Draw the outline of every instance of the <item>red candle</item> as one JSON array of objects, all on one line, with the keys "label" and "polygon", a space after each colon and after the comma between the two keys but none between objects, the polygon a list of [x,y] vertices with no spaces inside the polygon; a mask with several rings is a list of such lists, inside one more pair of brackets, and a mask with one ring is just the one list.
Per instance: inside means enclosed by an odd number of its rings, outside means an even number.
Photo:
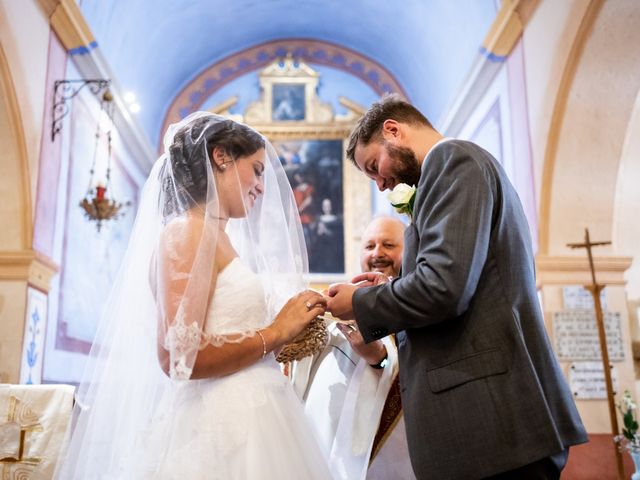
[{"label": "red candle", "polygon": [[101,201],[103,200],[105,195],[106,189],[106,187],[100,184],[99,183],[96,187],[96,198]]}]

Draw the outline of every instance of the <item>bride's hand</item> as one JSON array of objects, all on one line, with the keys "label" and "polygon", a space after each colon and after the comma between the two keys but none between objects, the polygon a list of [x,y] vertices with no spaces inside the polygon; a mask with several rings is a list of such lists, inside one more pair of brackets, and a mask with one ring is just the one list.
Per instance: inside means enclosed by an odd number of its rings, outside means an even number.
[{"label": "bride's hand", "polygon": [[326,310],[327,301],[320,293],[310,290],[306,290],[299,293],[287,301],[276,317],[272,325],[278,334],[278,338],[282,344],[286,344],[294,338],[317,316],[324,314]]}]

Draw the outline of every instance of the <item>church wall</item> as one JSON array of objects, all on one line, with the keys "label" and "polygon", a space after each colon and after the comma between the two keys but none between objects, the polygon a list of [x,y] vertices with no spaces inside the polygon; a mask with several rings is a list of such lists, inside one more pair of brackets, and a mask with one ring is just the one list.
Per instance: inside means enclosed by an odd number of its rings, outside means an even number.
[{"label": "church wall", "polygon": [[0,196],[0,217],[2,221],[2,227],[0,231],[0,251],[18,251],[26,246],[24,222],[26,221],[22,214],[26,202],[23,193],[23,184],[21,180],[24,168],[21,148],[14,135],[16,131],[13,124],[16,120],[13,110],[5,97],[5,92],[12,87],[0,79],[2,96],[0,100]]},{"label": "church wall", "polygon": [[529,117],[531,144],[533,159],[533,173],[535,184],[535,197],[539,205],[544,161],[551,119],[559,86],[572,43],[589,2],[582,0],[563,1],[541,0],[523,33],[523,56],[525,60],[526,97],[529,108]]},{"label": "church wall", "polygon": [[522,46],[520,41],[507,59],[502,60],[498,72],[473,110],[468,116],[464,125],[456,137],[473,141],[490,152],[501,164],[518,193],[529,224],[532,241],[535,249],[537,244],[537,217],[533,181],[531,175],[532,165],[528,126],[527,122],[528,118],[526,100],[524,95],[526,87],[523,74]]},{"label": "church wall", "polygon": [[[640,256],[640,237],[636,226],[639,208],[627,182],[634,183],[637,191],[638,176],[634,177],[628,160],[623,166],[625,138],[633,137],[630,121],[640,85],[640,52],[636,47],[640,42],[640,32],[637,27],[640,17],[640,4],[626,0],[604,2],[585,41],[565,103],[562,122],[559,126],[557,148],[554,156],[548,158],[552,170],[547,187],[549,211],[546,228],[548,251],[555,254],[585,255],[584,251],[570,252],[565,243],[582,241],[584,228],[589,228],[592,241],[613,241],[612,246],[596,247],[594,254],[601,256],[632,256],[634,262],[626,278],[631,282],[620,294],[626,301],[618,301],[616,309],[622,312],[624,341],[630,346],[637,333],[637,283],[633,281],[637,274],[637,263]],[[629,388],[638,399],[638,391],[634,384],[633,358],[630,353],[625,362],[630,372],[621,388]],[[598,427],[600,432],[609,430],[609,423],[606,419],[606,408],[602,400]],[[590,424],[598,418],[595,407],[590,404],[581,409]],[[633,155],[634,147],[628,142],[629,154]],[[586,408],[592,409],[592,415],[586,412]]]},{"label": "church wall", "polygon": [[[49,20],[37,1],[0,0],[0,150],[0,219],[2,226],[0,230],[0,382],[78,381],[86,348],[77,351],[76,331],[61,336],[58,327],[65,321],[84,328],[80,314],[64,314],[82,301],[101,305],[105,292],[92,296],[66,285],[71,281],[93,285],[84,274],[93,276],[107,272],[103,281],[111,282],[132,223],[138,189],[142,182],[135,162],[118,134],[114,140],[113,190],[119,192],[119,199],[134,202],[124,223],[126,232],[119,230],[111,234],[95,235],[95,225],[84,220],[77,204],[86,191],[93,146],[95,117],[84,119],[77,129],[70,126],[71,114],[64,119],[62,132],[51,142],[51,117],[53,81],[68,78],[82,78],[82,74],[74,69],[67,71],[67,51],[49,27]],[[84,239],[79,257],[92,268],[83,273],[67,268],[66,284],[61,281],[61,275],[54,275],[65,258],[64,254],[78,238]],[[70,149],[69,136],[74,131],[83,143],[82,151]],[[70,157],[75,155],[75,173],[84,176],[68,184]],[[35,340],[38,349],[28,357],[24,342],[28,335],[28,341]],[[96,307],[86,317],[94,320],[101,314]],[[37,364],[25,367],[27,357],[37,360]],[[78,228],[91,228],[90,235],[79,233]],[[36,325],[32,318],[36,308],[39,319]],[[71,217],[81,219],[70,227]],[[30,304],[30,295],[38,300]],[[119,240],[113,243],[114,234]]]},{"label": "church wall", "polygon": [[26,281],[7,281],[0,281],[0,383],[18,383],[20,372],[20,360],[22,352],[24,328],[24,319],[26,299]]},{"label": "church wall", "polygon": [[[566,242],[580,240],[584,228],[589,227],[593,240],[611,240],[614,199],[623,141],[640,82],[640,51],[637,47],[640,43],[640,31],[637,27],[640,17],[640,4],[627,0],[604,1],[585,44],[566,103],[566,109],[560,131],[549,194],[548,243],[548,253],[567,252]],[[597,250],[602,254],[613,252],[606,246]]]},{"label": "church wall", "polygon": [[[535,228],[535,221],[543,222],[540,229],[552,240],[542,244],[542,254],[569,255],[565,243],[582,241],[584,227],[593,225],[594,217],[610,227],[591,234],[610,239],[616,186],[622,173],[618,173],[621,138],[625,134],[631,93],[638,91],[630,71],[639,61],[626,59],[623,51],[638,42],[625,33],[633,21],[631,3],[619,2],[627,10],[622,31],[613,36],[610,30],[620,28],[614,6],[597,19],[594,32],[585,36],[585,56],[590,63],[588,67],[571,57],[576,49],[572,47],[588,13],[598,12],[598,2],[554,2],[542,1],[525,29],[522,41],[515,46],[460,131],[459,137],[468,138],[485,147],[500,161],[518,190],[526,210],[533,203],[533,215],[528,214],[530,224]],[[618,379],[619,391],[629,389],[635,392],[632,344],[637,304],[628,309],[622,272],[616,267],[616,284],[606,290],[609,311],[620,313],[620,330],[624,351],[624,360],[614,363]],[[563,311],[563,286],[588,282],[583,263],[585,252],[571,251],[572,255],[579,256],[578,263],[564,267],[561,279],[555,278],[556,264],[539,276],[545,321],[552,345],[556,350],[560,347],[554,335],[553,313]],[[606,400],[578,400],[577,404],[589,433],[611,432]],[[557,97],[569,98],[566,121],[560,124],[559,146],[551,176],[545,176],[551,125],[559,103]],[[627,164],[628,180],[626,192],[619,197],[620,222],[637,222],[639,200],[630,193],[637,188],[638,173],[634,178]],[[596,254],[618,255],[611,264],[624,263],[622,256],[635,254],[615,241],[613,249],[597,250]],[[540,198],[545,190],[553,192],[551,214],[540,218]],[[634,237],[636,246],[640,237],[621,226],[621,237]],[[566,377],[570,377],[572,361],[562,361],[561,366]],[[576,77],[567,76],[566,69],[576,68]],[[629,158],[638,158],[637,150],[630,147]],[[601,213],[594,216],[590,211],[599,208]],[[633,281],[633,267],[626,278]],[[598,125],[584,130],[585,124]],[[606,99],[617,94],[623,98]],[[612,134],[601,135],[604,128]],[[607,94],[599,93],[601,88],[607,89]],[[561,83],[572,81],[567,87]],[[611,109],[604,108],[608,101]]]},{"label": "church wall", "polygon": [[28,166],[20,113],[10,69],[3,49],[4,45],[0,43],[0,200],[0,219],[2,227],[0,231],[0,382],[17,382],[19,378],[23,340],[28,270],[25,267],[25,253],[28,249],[31,236],[30,194],[28,184]]},{"label": "church wall", "polygon": [[[631,141],[633,128],[629,121],[640,83],[640,52],[634,47],[640,43],[640,33],[636,27],[640,18],[640,4],[627,0],[564,3],[560,2],[542,2],[524,33],[532,139],[535,164],[536,190],[539,194],[541,250],[550,266],[555,261],[584,262],[579,268],[565,268],[566,285],[591,283],[583,274],[586,264],[586,250],[570,250],[565,244],[583,241],[585,228],[589,228],[592,241],[613,240],[613,246],[595,247],[594,255],[611,264],[625,257],[626,264],[636,257],[626,276],[627,286],[622,278],[605,290],[609,312],[620,312],[622,341],[625,349],[625,360],[612,363],[617,370],[619,383],[616,400],[626,388],[637,398],[632,342],[637,330],[637,297],[637,260],[640,255],[640,236],[636,227],[639,201],[636,192],[639,173],[630,158],[638,158],[638,149]],[[580,400],[576,402],[589,433],[610,433],[611,429],[606,400]],[[561,281],[552,286],[543,282],[541,288],[545,317],[554,346],[552,314],[564,310]],[[607,271],[599,267],[597,279],[606,284]],[[568,374],[571,362],[561,362],[563,370]],[[564,13],[564,20],[560,22],[556,12]]]},{"label": "church wall", "polygon": [[[9,64],[23,125],[30,175],[30,191],[35,193],[38,174],[40,142],[43,127],[43,116],[45,96],[45,87],[50,29],[48,20],[36,0],[0,0],[0,40]],[[32,210],[36,203],[32,201]]]},{"label": "church wall", "polygon": [[634,262],[626,273],[627,286],[626,290],[632,331],[635,339],[640,338],[640,202],[640,189],[638,185],[640,177],[640,93],[639,91],[634,103],[634,109],[626,129],[615,190],[612,240],[614,250],[623,254],[634,256]]},{"label": "church wall", "polygon": [[[54,243],[59,176],[61,175],[61,153],[64,135],[58,133],[54,142],[51,138],[53,101],[54,81],[67,78],[67,53],[56,34],[52,31],[50,37],[45,100],[40,156],[40,166],[38,170],[38,182],[34,197],[35,204],[33,249],[51,259],[54,259]],[[63,118],[62,125],[62,131],[66,130]]]},{"label": "church wall", "polygon": [[[558,355],[560,342],[567,340],[568,334],[564,334],[562,340],[556,334],[554,314],[558,313],[565,314],[571,309],[565,302],[563,291],[565,287],[577,286],[589,283],[590,278],[585,259],[575,259],[566,270],[551,272],[542,266],[538,267],[538,281],[540,288],[546,327],[554,350]],[[630,390],[635,398],[635,376],[631,338],[631,331],[622,275],[617,272],[613,275],[607,273],[608,280],[617,283],[607,287],[604,292],[603,310],[620,314],[620,328],[615,332],[620,334],[620,342],[623,352],[623,358],[619,360],[611,357],[610,362],[614,369],[613,375],[617,378],[617,388],[616,392],[619,396],[624,390]],[[612,433],[606,397],[594,398],[586,398],[584,394],[576,396],[576,405],[588,433]],[[578,389],[577,385],[587,385],[576,381],[572,382],[572,368],[582,368],[586,366],[585,360],[560,358],[560,366],[569,383],[570,389],[574,392]],[[596,263],[601,273],[601,278],[604,282],[604,271],[607,267]],[[588,361],[599,365],[599,355],[595,355]],[[599,352],[599,344],[591,344],[592,349]],[[550,279],[553,273],[561,278]],[[604,396],[604,381],[601,381],[602,391]],[[584,331],[577,335],[587,335]],[[597,384],[592,380],[590,386]],[[590,296],[584,290],[583,295]],[[591,374],[591,379],[598,376]],[[589,310],[593,312],[592,305]],[[580,311],[575,314],[581,315]]]},{"label": "church wall", "polygon": [[[60,273],[52,280],[49,292],[48,320],[43,378],[47,382],[79,383],[83,367],[110,291],[128,242],[136,212],[138,193],[143,181],[137,175],[133,157],[123,144],[119,132],[114,132],[111,160],[111,179],[108,194],[120,202],[130,202],[121,218],[104,222],[101,229],[97,230],[95,221],[88,221],[78,203],[99,180],[104,184],[108,159],[105,133],[102,131],[96,155],[95,175],[90,183],[90,170],[95,148],[95,131],[100,109],[98,102],[93,94],[84,88],[70,103],[70,114],[66,117],[60,135],[62,144],[59,174],[54,183],[56,192],[53,231],[52,258],[60,267]],[[69,78],[80,78],[76,68],[70,61],[66,70]],[[108,124],[103,113],[101,122]]]}]

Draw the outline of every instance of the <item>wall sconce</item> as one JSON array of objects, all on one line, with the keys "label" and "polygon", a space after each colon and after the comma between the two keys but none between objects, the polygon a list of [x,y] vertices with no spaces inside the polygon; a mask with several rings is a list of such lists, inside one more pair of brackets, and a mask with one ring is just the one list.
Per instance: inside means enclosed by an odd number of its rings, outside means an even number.
[{"label": "wall sconce", "polygon": [[67,101],[73,99],[87,84],[92,92],[97,96],[104,93],[111,83],[110,79],[89,79],[87,80],[59,80],[54,82],[54,93],[52,113],[52,118],[51,141],[55,141],[55,136],[59,133],[62,127],[62,119],[71,112]]},{"label": "wall sconce", "polygon": [[[114,103],[112,93],[108,90],[104,90],[100,103],[100,110],[97,121],[93,156],[88,187],[84,198],[80,201],[79,205],[84,211],[86,217],[90,220],[96,221],[96,225],[98,232],[100,232],[103,221],[120,218],[124,213],[123,207],[129,206],[131,202],[120,203],[106,194],[110,186],[111,174],[111,164],[113,117]],[[97,156],[101,134],[101,120],[103,113],[106,114],[109,125],[106,135],[107,147],[107,154],[106,183],[99,182],[94,183]]]}]

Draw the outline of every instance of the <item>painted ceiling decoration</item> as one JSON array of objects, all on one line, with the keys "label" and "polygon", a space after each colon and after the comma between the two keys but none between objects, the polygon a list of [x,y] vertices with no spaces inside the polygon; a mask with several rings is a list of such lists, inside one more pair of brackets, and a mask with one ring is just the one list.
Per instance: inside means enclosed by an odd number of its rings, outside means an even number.
[{"label": "painted ceiling decoration", "polygon": [[325,41],[302,39],[283,39],[254,46],[220,60],[202,72],[180,91],[171,103],[165,116],[161,131],[165,131],[170,124],[178,121],[193,112],[199,110],[203,103],[220,88],[239,77],[262,68],[276,60],[289,56],[307,63],[328,66],[345,72],[358,78],[367,84],[379,95],[387,93],[398,93],[406,97],[407,95],[400,83],[387,69],[375,61],[348,48]]}]

